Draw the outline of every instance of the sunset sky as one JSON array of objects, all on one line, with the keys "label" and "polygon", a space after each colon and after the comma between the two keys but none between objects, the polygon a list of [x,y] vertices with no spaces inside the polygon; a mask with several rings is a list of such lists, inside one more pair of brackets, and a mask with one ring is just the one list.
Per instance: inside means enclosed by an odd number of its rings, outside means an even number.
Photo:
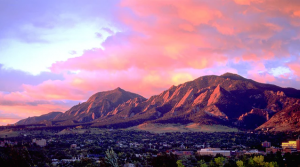
[{"label": "sunset sky", "polygon": [[270,83],[285,87],[292,87],[300,89],[300,0],[200,0],[126,0],[122,1],[106,0],[51,0],[47,1],[35,0],[0,0],[0,125],[5,125],[30,116],[35,116],[54,111],[65,111],[79,102],[86,101],[88,97],[97,92],[114,89],[120,87],[125,90],[137,93],[147,98],[175,85],[206,75],[220,75],[226,72],[231,72],[264,83]]}]

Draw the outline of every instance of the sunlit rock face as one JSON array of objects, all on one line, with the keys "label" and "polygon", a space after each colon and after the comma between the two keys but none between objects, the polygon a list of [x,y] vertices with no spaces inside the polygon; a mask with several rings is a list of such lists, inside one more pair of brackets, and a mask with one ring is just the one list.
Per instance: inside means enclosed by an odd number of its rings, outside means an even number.
[{"label": "sunlit rock face", "polygon": [[247,79],[235,74],[227,73],[220,76],[213,75],[200,77],[192,81],[175,86],[173,86],[159,94],[146,99],[139,95],[118,88],[114,90],[96,93],[85,102],[74,106],[64,113],[55,117],[52,121],[69,123],[70,121],[82,123],[91,123],[95,126],[117,126],[126,127],[138,125],[144,123],[177,123],[181,124],[194,123],[198,125],[207,125],[218,124],[238,127],[244,129],[255,129],[265,123],[270,121],[281,112],[288,110],[294,104],[299,103],[300,95],[300,91],[292,88],[283,88],[273,85],[260,83]]},{"label": "sunlit rock face", "polygon": [[295,99],[294,103],[286,107],[282,110],[276,113],[272,118],[262,125],[257,128],[257,130],[270,131],[299,131],[300,129],[300,100],[297,100]]}]

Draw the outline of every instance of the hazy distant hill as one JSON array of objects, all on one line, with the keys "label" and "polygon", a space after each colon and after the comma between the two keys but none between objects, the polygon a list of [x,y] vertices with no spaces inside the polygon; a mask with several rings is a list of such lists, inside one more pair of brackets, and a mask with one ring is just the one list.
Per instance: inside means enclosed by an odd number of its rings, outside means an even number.
[{"label": "hazy distant hill", "polygon": [[172,124],[177,123],[181,124],[196,123],[197,125],[209,125],[216,124],[237,127],[244,129],[255,129],[265,123],[270,121],[281,112],[288,110],[292,105],[300,103],[300,91],[292,88],[283,88],[273,85],[259,83],[249,79],[244,78],[235,74],[227,73],[220,76],[212,75],[200,77],[192,81],[181,84],[177,86],[173,86],[160,94],[146,99],[139,95],[131,93],[119,88],[109,91],[97,93],[90,97],[87,102],[74,106],[63,114],[56,116],[53,120],[58,124],[68,124],[70,121],[74,123],[81,122],[81,123],[90,122],[95,126],[104,126],[129,127],[139,125],[143,123],[154,124],[158,123],[167,124]]},{"label": "hazy distant hill", "polygon": [[61,112],[50,112],[50,113],[39,116],[29,117],[25,119],[21,120],[14,124],[19,125],[25,125],[38,123],[44,121],[45,123],[45,120],[51,120],[57,116],[63,113]]}]

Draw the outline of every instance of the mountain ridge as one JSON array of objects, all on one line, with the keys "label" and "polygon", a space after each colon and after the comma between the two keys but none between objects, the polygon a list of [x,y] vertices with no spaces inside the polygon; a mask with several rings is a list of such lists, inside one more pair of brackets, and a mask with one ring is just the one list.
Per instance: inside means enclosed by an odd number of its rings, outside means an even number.
[{"label": "mountain ridge", "polygon": [[[217,124],[237,127],[243,129],[254,129],[271,120],[273,116],[290,106],[291,103],[300,102],[300,90],[289,88],[284,88],[274,85],[261,83],[248,79],[236,74],[226,73],[220,76],[214,75],[203,76],[176,86],[172,86],[168,89],[157,95],[152,96],[148,99],[136,94],[117,88],[113,90],[95,93],[85,102],[74,106],[64,113],[52,119],[58,122],[66,122],[71,121],[81,123],[91,122],[92,126],[101,127],[109,126],[124,127],[136,126],[143,123],[194,123],[206,125]],[[251,123],[251,118],[256,118]]]}]

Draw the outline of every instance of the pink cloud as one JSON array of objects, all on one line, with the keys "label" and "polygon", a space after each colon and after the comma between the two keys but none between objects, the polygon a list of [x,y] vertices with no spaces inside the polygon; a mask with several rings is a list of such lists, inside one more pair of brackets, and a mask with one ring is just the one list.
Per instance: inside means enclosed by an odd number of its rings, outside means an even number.
[{"label": "pink cloud", "polygon": [[[162,69],[193,68],[200,69],[209,68],[220,64],[225,64],[230,59],[240,60],[239,56],[243,55],[243,61],[254,61],[269,60],[280,57],[289,56],[289,51],[285,39],[268,40],[284,30],[284,26],[279,23],[268,21],[276,15],[286,16],[286,11],[294,11],[293,5],[287,5],[286,9],[269,8],[269,2],[260,0],[244,1],[239,0],[234,3],[227,1],[220,1],[212,3],[199,1],[183,1],[180,3],[172,1],[150,1],[144,2],[127,0],[129,1],[121,1],[120,8],[128,8],[127,12],[121,9],[118,15],[121,22],[127,26],[129,30],[117,33],[109,38],[102,44],[105,49],[94,49],[86,52],[80,57],[72,58],[66,61],[54,63],[50,69],[54,72],[59,72],[65,70],[89,70],[91,71],[100,69],[115,70],[124,70],[134,67],[145,69]],[[239,50],[243,53],[236,55],[230,55],[230,51]],[[278,0],[271,6],[282,5]],[[293,4],[298,5],[297,1],[292,1]],[[292,22],[294,18],[288,18]],[[246,6],[240,5],[238,4],[246,4]],[[223,10],[225,5],[227,10]]]},{"label": "pink cloud", "polygon": [[[111,35],[100,47],[85,51],[81,56],[54,63],[50,68],[53,73],[64,73],[64,79],[58,80],[46,80],[39,84],[23,84],[23,91],[2,95],[6,99],[5,103],[15,102],[18,109],[28,112],[33,109],[38,114],[38,110],[49,111],[55,109],[64,109],[65,105],[49,104],[41,104],[35,109],[27,105],[27,101],[43,100],[47,101],[54,100],[85,100],[92,94],[96,92],[114,89],[118,87],[140,94],[146,97],[157,94],[173,85],[179,84],[207,74],[221,74],[228,71],[237,73],[245,70],[248,77],[257,81],[267,83],[275,82],[279,79],[268,73],[268,69],[265,65],[267,61],[274,61],[292,56],[291,51],[299,53],[299,49],[296,45],[300,32],[299,23],[299,1],[292,0],[287,3],[279,0],[271,1],[256,0],[214,1],[160,1],[156,0],[150,1],[139,1],[125,0],[120,3],[116,18],[120,25],[123,25],[117,33],[109,29],[102,29]],[[296,75],[300,76],[300,66],[294,62],[287,65]],[[246,69],[230,68],[230,62],[243,63],[250,66]],[[4,111],[13,111],[12,107],[7,105]],[[77,70],[81,71],[76,74],[69,72]]]},{"label": "pink cloud", "polygon": [[12,119],[19,120],[22,118],[26,118],[30,116],[37,116],[48,113],[54,111],[59,111],[63,112],[69,109],[71,106],[61,104],[57,104],[49,103],[51,104],[47,104],[29,105],[24,105],[6,106],[1,106],[1,110],[6,113],[15,113],[16,116],[17,114],[17,118],[4,118],[7,119]]},{"label": "pink cloud", "polygon": [[81,100],[85,98],[84,92],[78,89],[74,89],[71,87],[71,83],[68,79],[63,81],[57,80],[51,81],[53,80],[44,81],[44,82],[40,84],[35,86],[29,85],[23,85],[24,90],[23,94],[24,94],[34,99],[49,100],[57,100],[55,99],[64,100],[62,99],[71,100]]},{"label": "pink cloud", "polygon": [[248,75],[247,77],[258,82],[265,83],[270,83],[276,81],[276,79],[273,75],[269,74],[265,66],[262,62],[258,63],[254,62],[256,63],[253,63],[252,68],[253,66],[253,69],[248,71]]},{"label": "pink cloud", "polygon": [[[176,85],[198,78],[199,76],[211,74],[216,74],[216,72],[209,70],[204,70],[191,68],[172,70],[161,70],[159,69],[155,70],[143,69],[133,67],[126,70],[117,70],[113,71],[109,70],[85,71],[82,71],[77,74],[65,74],[65,80],[61,81],[46,81],[36,86],[24,85],[24,92],[20,92],[23,94],[34,99],[49,100],[54,100],[52,99],[60,100],[64,99],[85,101],[93,94],[97,92],[115,89],[116,87],[120,87],[126,90],[140,94],[148,98],[153,95],[158,94],[172,85]],[[226,72],[232,72],[237,73],[236,69],[228,68],[222,68],[217,74],[220,75]]]},{"label": "pink cloud", "polygon": [[[59,62],[52,65],[51,70],[55,72],[58,72],[62,70],[87,70],[91,71],[100,69],[115,70],[125,70],[132,67],[136,67],[146,69],[155,69],[159,68],[170,69],[183,68],[192,66],[192,67],[200,69],[211,67],[216,63],[221,62],[226,62],[227,57],[205,50],[201,51],[194,45],[189,46],[187,41],[186,43],[173,39],[150,39],[136,35],[119,34],[108,39],[104,44],[105,50],[97,49],[87,51],[80,57],[72,58],[64,62]],[[195,41],[198,45],[202,43],[201,41],[197,40]],[[185,35],[180,39],[185,40]],[[212,53],[214,57],[211,57]]]},{"label": "pink cloud", "polygon": [[157,70],[140,69],[140,68],[133,67],[126,70],[118,70],[112,71],[108,70],[86,71],[81,71],[78,75],[70,74],[65,74],[66,80],[62,81],[48,81],[36,86],[32,86],[28,85],[24,86],[26,92],[32,97],[39,99],[51,100],[52,99],[86,100],[89,96],[96,92],[110,90],[120,87],[126,90],[140,94],[146,97],[150,97],[151,96],[159,93],[172,85],[176,85],[190,80],[195,78],[195,76],[190,74],[190,75],[185,71],[177,71],[167,70],[163,71]]},{"label": "pink cloud", "polygon": [[[51,70],[58,73],[73,70],[82,70],[78,75],[65,75],[66,79],[57,83],[49,81],[35,87],[25,86],[27,92],[39,92],[40,89],[47,94],[49,89],[55,95],[43,98],[68,98],[78,99],[82,98],[75,91],[89,92],[112,89],[121,85],[125,89],[136,92],[148,97],[171,85],[201,76],[192,74],[191,70],[187,72],[177,72],[181,69],[207,69],[227,66],[228,61],[233,59],[236,63],[241,62],[249,62],[252,67],[248,72],[248,76],[261,82],[273,82],[277,79],[266,71],[265,61],[290,56],[289,49],[285,43],[292,41],[283,38],[271,39],[276,35],[285,31],[285,25],[269,20],[278,16],[285,17],[290,23],[295,19],[287,13],[296,9],[292,5],[288,5],[283,8],[273,8],[282,4],[279,0],[269,6],[270,2],[258,0],[232,2],[228,1],[209,2],[197,1],[184,1],[180,3],[172,1],[136,1],[126,0],[121,2],[120,8],[127,8],[126,13],[122,9],[118,14],[119,20],[128,28],[124,31],[119,32],[108,38],[102,45],[105,49],[96,48],[85,52],[82,56],[53,64]],[[63,85],[61,90],[55,91],[51,90],[51,85]],[[293,1],[291,3],[297,6],[299,2]],[[239,54],[231,53],[239,49]],[[70,90],[65,90],[68,86]]]},{"label": "pink cloud", "polygon": [[[7,103],[6,105],[0,104],[1,110],[2,112],[0,116],[0,124],[8,124],[14,123],[22,119],[32,116],[37,116],[48,113],[54,111],[59,111],[63,112],[69,109],[72,105],[65,104],[61,103],[62,104],[58,104],[51,102],[47,104],[40,104],[32,105],[28,103],[31,103],[27,101],[23,101],[21,104],[17,99],[15,100],[19,102],[12,101],[11,103]],[[3,116],[3,114],[10,115],[12,116]],[[11,115],[12,112],[15,115]]]},{"label": "pink cloud", "polygon": [[234,2],[240,5],[249,5],[254,2],[259,2],[263,0],[258,1],[260,0],[234,0]]},{"label": "pink cloud", "polygon": [[[6,93],[0,92],[0,124],[14,123],[21,119],[26,118],[30,116],[36,116],[48,113],[54,111],[59,111],[63,112],[70,108],[70,107],[75,104],[66,102],[60,101],[45,100],[37,99],[29,93],[26,91],[22,91],[24,92],[18,92]],[[44,94],[44,96],[49,96],[46,94]]]},{"label": "pink cloud", "polygon": [[291,63],[288,64],[288,67],[292,70],[294,74],[300,78],[300,62],[298,61]]},{"label": "pink cloud", "polygon": [[258,82],[265,83],[270,83],[276,81],[276,79],[273,75],[266,73],[250,73],[252,72],[248,73],[248,76],[249,78]]}]

